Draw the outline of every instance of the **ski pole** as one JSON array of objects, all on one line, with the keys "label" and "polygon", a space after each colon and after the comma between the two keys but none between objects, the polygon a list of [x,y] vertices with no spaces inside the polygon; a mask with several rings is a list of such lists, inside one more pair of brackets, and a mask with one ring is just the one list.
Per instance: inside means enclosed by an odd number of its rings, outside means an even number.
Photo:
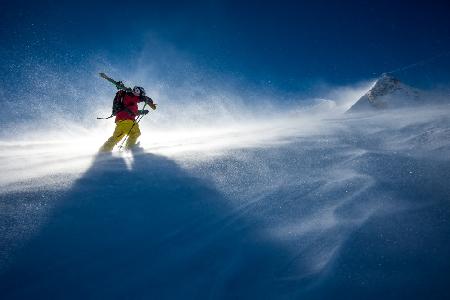
[{"label": "ski pole", "polygon": [[[130,129],[125,138],[122,142],[119,147],[119,150],[122,150],[124,143],[127,141],[132,130],[136,123],[137,125],[140,121],[145,115],[145,114],[140,116],[137,118],[137,122],[135,119]],[[144,110],[147,104],[146,101],[142,109],[143,110]]]}]

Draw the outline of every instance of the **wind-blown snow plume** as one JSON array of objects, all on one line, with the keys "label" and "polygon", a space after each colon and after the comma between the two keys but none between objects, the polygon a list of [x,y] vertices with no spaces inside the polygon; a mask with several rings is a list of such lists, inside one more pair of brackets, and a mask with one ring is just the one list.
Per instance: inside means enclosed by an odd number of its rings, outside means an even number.
[{"label": "wind-blown snow plume", "polygon": [[[327,299],[337,285],[341,291],[353,283],[347,280],[356,273],[344,268],[355,263],[377,265],[379,254],[377,247],[370,245],[374,237],[404,235],[401,226],[393,226],[392,214],[406,219],[403,224],[422,234],[415,213],[423,211],[434,216],[433,208],[440,204],[442,212],[448,210],[450,141],[448,105],[386,111],[381,114],[363,113],[343,114],[368,88],[368,82],[329,91],[322,99],[282,105],[277,96],[245,89],[242,85],[203,73],[182,61],[177,65],[188,68],[189,79],[164,81],[180,69],[161,71],[162,66],[150,64],[138,74],[111,75],[119,80],[145,86],[159,106],[140,122],[142,134],[140,153],[114,152],[111,157],[97,156],[97,150],[114,128],[113,121],[95,121],[96,115],[108,115],[114,90],[104,81],[87,86],[82,95],[75,95],[76,105],[67,100],[65,108],[53,111],[54,105],[58,106],[58,88],[41,99],[39,110],[43,119],[26,120],[11,134],[4,134],[0,140],[2,172],[0,176],[0,245],[0,288],[17,297],[48,296],[53,280],[60,280],[60,290],[70,285],[74,277],[84,283],[75,297],[85,293],[98,297],[116,295],[130,296],[129,291],[145,291],[150,277],[154,293],[162,298],[204,298],[219,295],[233,297],[235,292],[248,298],[301,298],[306,294]],[[403,252],[409,247],[408,241],[399,238],[397,244],[384,253]],[[369,274],[375,287],[386,279],[375,270]],[[444,262],[434,257],[429,260],[444,271],[449,271]],[[125,272],[112,272],[98,282],[97,275],[116,268]],[[438,254],[449,249],[437,246],[439,241],[431,240]],[[19,277],[28,289],[14,288]],[[402,287],[404,279],[393,276],[392,281]],[[167,281],[176,284],[177,288],[167,288]],[[405,267],[394,265],[392,269],[405,271]],[[45,265],[48,274],[39,277]],[[93,264],[85,264],[94,257],[98,258]],[[69,80],[74,86],[85,85]],[[141,60],[148,61],[143,53]]]}]

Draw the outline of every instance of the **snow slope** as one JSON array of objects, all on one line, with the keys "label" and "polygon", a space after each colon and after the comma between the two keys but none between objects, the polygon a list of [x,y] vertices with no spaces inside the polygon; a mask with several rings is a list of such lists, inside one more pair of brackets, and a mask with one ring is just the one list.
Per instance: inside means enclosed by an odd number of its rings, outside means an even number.
[{"label": "snow slope", "polygon": [[44,141],[37,135],[35,141],[1,140],[0,213],[0,294],[2,299],[100,298],[109,299],[378,299],[448,299],[450,292],[448,285],[450,242],[450,107],[394,111],[378,115],[364,114],[339,115],[302,113],[278,116],[260,123],[251,121],[234,126],[151,131],[143,124],[142,149],[133,153],[115,153],[111,156],[94,154],[106,131],[77,138]]}]

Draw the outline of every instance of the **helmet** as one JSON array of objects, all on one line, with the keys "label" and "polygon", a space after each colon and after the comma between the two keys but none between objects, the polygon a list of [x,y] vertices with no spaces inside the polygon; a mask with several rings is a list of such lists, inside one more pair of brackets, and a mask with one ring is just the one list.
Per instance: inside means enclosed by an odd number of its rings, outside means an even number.
[{"label": "helmet", "polygon": [[139,93],[140,96],[145,96],[145,89],[143,87],[135,86],[133,88],[133,92],[138,93]]}]

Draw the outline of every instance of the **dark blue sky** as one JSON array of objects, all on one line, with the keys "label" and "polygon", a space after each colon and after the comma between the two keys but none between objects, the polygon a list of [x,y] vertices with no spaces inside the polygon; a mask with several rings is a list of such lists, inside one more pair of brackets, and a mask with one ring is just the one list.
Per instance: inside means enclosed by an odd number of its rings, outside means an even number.
[{"label": "dark blue sky", "polygon": [[[58,1],[7,1],[2,3],[1,24],[2,82],[7,83],[22,76],[27,64],[36,62],[52,64],[70,72],[71,68],[79,68],[90,62],[93,57],[101,55],[120,66],[132,64],[135,55],[144,48],[150,36],[159,40],[185,54],[192,63],[215,72],[237,77],[256,84],[270,84],[277,88],[288,90],[301,90],[322,82],[333,84],[348,84],[428,58],[450,50],[450,7],[443,1],[345,1],[274,1],[141,1],[93,1],[62,3]],[[421,75],[418,80],[443,81],[448,80],[449,57],[445,56],[407,72]]]}]

